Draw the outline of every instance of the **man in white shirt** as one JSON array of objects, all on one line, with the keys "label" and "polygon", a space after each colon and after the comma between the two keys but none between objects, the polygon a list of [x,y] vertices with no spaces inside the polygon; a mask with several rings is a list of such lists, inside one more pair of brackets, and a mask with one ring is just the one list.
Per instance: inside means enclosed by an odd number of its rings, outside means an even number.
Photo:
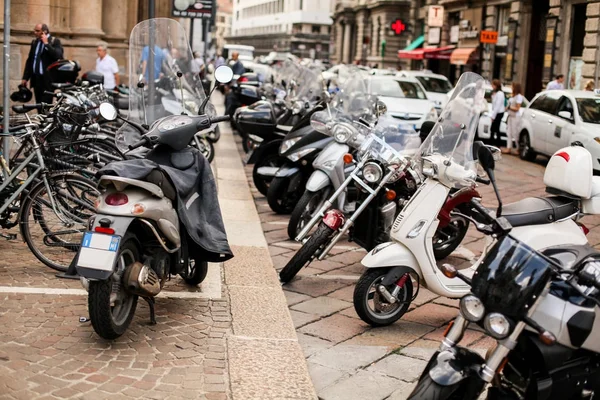
[{"label": "man in white shirt", "polygon": [[113,89],[120,83],[119,74],[119,68],[117,63],[115,59],[108,54],[106,45],[99,45],[97,48],[98,59],[96,61],[96,71],[102,73],[104,77],[104,88],[109,90]]},{"label": "man in white shirt", "polygon": [[199,74],[199,73],[203,72],[205,65],[204,61],[200,52],[196,51],[195,53],[194,51],[194,58],[191,62],[191,72],[195,74]]},{"label": "man in white shirt", "polygon": [[556,76],[555,80],[548,83],[546,90],[563,90],[564,88],[564,75],[560,74]]}]

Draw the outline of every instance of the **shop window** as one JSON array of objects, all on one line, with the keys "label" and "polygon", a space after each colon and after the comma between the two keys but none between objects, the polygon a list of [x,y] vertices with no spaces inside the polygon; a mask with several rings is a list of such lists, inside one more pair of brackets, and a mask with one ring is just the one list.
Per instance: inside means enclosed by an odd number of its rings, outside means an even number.
[{"label": "shop window", "polygon": [[508,35],[508,31],[510,12],[510,7],[498,7],[497,12],[498,17],[497,26],[498,35],[503,36]]},{"label": "shop window", "polygon": [[571,42],[570,57],[580,57],[583,55],[584,43],[585,32],[586,18],[586,11],[587,3],[581,4],[573,5],[573,27],[572,31]]},{"label": "shop window", "polygon": [[316,34],[320,33],[321,29],[320,25],[312,25],[312,33],[316,33]]}]

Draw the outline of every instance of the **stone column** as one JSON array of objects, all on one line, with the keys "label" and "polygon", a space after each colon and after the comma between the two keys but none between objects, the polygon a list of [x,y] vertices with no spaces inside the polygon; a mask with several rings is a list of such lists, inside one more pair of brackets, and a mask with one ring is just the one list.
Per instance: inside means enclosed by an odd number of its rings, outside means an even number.
[{"label": "stone column", "polygon": [[[585,63],[582,72],[582,86],[585,85],[588,80],[595,80],[595,87],[598,88],[600,84],[600,80],[596,79],[599,73],[598,68],[600,68],[599,59],[600,34],[600,2],[588,4],[586,12],[587,19],[586,24],[586,34],[584,38],[584,44],[583,59]],[[578,88],[583,89],[584,87]]]},{"label": "stone column", "polygon": [[79,60],[83,72],[95,69],[95,50],[98,44],[105,43],[101,40],[104,33],[102,29],[102,0],[87,0],[84,7],[79,1],[75,0],[71,2],[71,31],[77,34],[69,41],[70,48],[65,50],[65,56],[71,59]]},{"label": "stone column", "polygon": [[103,39],[108,43],[110,55],[115,58],[120,68],[121,80],[127,73],[128,48],[127,41],[129,37],[129,31],[127,31],[129,6],[130,2],[119,0],[103,0],[102,28],[105,33]]},{"label": "stone column", "polygon": [[350,58],[351,54],[350,55],[351,35],[351,25],[348,21],[344,26],[343,50],[343,58],[342,62],[346,63],[350,63],[351,62]]},{"label": "stone column", "polygon": [[343,31],[344,27],[341,21],[338,17],[338,21],[336,22],[335,33],[335,58],[337,63],[339,63],[343,62],[342,58],[343,46]]},{"label": "stone column", "polygon": [[[487,45],[487,46],[488,51],[486,51],[486,45],[484,45],[482,65],[481,75],[490,81],[496,77],[492,77],[495,59],[495,45]],[[495,31],[497,26],[497,10],[495,6],[487,6],[485,9],[485,13],[486,17],[484,21],[484,29],[486,30]]]}]

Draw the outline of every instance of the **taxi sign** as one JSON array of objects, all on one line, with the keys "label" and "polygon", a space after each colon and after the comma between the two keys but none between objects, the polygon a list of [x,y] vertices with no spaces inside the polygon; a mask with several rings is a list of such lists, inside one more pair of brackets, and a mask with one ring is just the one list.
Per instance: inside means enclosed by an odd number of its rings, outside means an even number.
[{"label": "taxi sign", "polygon": [[480,40],[481,43],[494,44],[496,44],[498,40],[498,32],[496,31],[481,31]]}]

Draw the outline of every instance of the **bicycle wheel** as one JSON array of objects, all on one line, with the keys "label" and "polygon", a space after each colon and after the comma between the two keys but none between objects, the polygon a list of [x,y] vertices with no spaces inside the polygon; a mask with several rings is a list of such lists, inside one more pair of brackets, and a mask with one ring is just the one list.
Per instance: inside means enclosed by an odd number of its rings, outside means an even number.
[{"label": "bicycle wheel", "polygon": [[[65,173],[48,177],[50,195],[43,180],[35,185],[21,203],[20,217],[21,233],[25,241],[32,252],[42,263],[58,271],[65,271],[77,253],[80,245],[83,233],[87,228],[87,223],[90,217],[95,214],[94,203],[99,195],[95,182],[78,175]],[[57,210],[61,214],[60,218],[55,212],[51,203],[51,195]]]}]

